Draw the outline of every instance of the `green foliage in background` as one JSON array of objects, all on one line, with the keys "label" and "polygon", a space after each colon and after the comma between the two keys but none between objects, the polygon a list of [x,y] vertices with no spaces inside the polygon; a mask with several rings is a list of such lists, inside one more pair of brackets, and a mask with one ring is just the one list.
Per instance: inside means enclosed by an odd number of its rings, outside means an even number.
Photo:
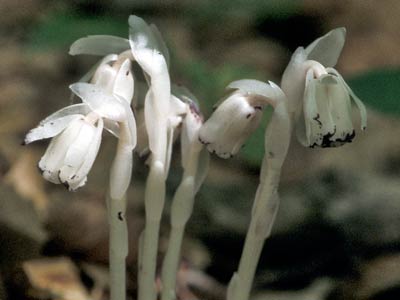
[{"label": "green foliage in background", "polygon": [[377,70],[360,75],[349,80],[348,83],[359,98],[368,106],[385,113],[400,115],[400,69],[389,69],[385,70]]},{"label": "green foliage in background", "polygon": [[101,34],[108,35],[114,35],[124,37],[128,37],[128,30],[127,21],[121,18],[107,17],[97,17],[83,16],[65,12],[63,13],[51,14],[40,23],[34,26],[28,38],[30,48],[40,50],[54,48],[68,48],[70,44],[79,38],[89,35]]}]

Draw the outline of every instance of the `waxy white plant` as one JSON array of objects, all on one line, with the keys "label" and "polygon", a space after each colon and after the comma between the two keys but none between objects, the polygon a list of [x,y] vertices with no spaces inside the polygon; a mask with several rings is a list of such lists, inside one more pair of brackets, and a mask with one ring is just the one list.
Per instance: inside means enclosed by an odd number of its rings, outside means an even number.
[{"label": "waxy white plant", "polygon": [[186,103],[186,111],[184,119],[182,123],[181,142],[181,146],[182,166],[184,171],[180,184],[175,192],[172,203],[170,220],[171,228],[168,246],[163,263],[161,280],[162,284],[162,300],[176,300],[176,278],[179,266],[181,248],[185,227],[193,211],[194,199],[207,174],[209,162],[209,155],[199,140],[199,131],[203,123],[203,119],[200,113],[196,99],[190,92],[182,88],[176,88],[174,92],[179,99]]},{"label": "waxy white plant", "polygon": [[39,162],[39,167],[43,172],[44,178],[54,183],[64,183],[70,190],[74,190],[84,185],[89,171],[93,164],[99,150],[103,127],[119,139],[116,154],[110,172],[110,196],[107,200],[110,234],[110,283],[112,300],[122,300],[126,298],[126,272],[125,261],[128,251],[128,241],[126,221],[125,217],[126,201],[125,194],[130,182],[132,170],[132,152],[136,145],[137,136],[135,119],[130,106],[134,92],[134,79],[131,66],[132,56],[129,51],[125,51],[125,46],[118,43],[119,39],[111,36],[112,43],[105,43],[108,38],[103,36],[99,39],[84,38],[76,41],[71,47],[70,55],[85,54],[104,55],[105,57],[88,72],[80,81],[69,86],[73,93],[81,99],[83,103],[69,106],[58,111],[41,122],[38,127],[30,131],[25,138],[25,143],[29,143],[39,139],[54,137],[45,154]]},{"label": "waxy white plant", "polygon": [[158,242],[160,223],[165,201],[165,184],[170,164],[175,129],[182,121],[182,116],[186,113],[187,105],[171,94],[171,86],[168,68],[168,53],[164,43],[154,26],[147,25],[142,19],[132,15],[129,19],[130,31],[130,37],[129,41],[133,56],[145,73],[150,85],[146,97],[144,105],[144,114],[146,129],[148,136],[149,149],[151,153],[149,164],[150,169],[146,184],[145,199],[146,223],[139,244],[139,259],[138,300],[155,300],[157,296],[155,283]]},{"label": "waxy white plant", "polygon": [[351,98],[360,109],[361,119],[361,128],[365,131],[367,124],[367,118],[365,106],[345,82],[343,78],[334,68],[344,45],[346,32],[344,28],[337,28],[316,40],[306,48],[299,47],[294,53],[291,60],[282,77],[282,89],[288,97],[290,113],[295,120],[294,124],[298,140],[305,146],[312,147],[335,147],[351,142],[355,135],[352,119],[352,113]]},{"label": "waxy white plant", "polygon": [[[256,268],[265,240],[269,236],[278,209],[279,199],[277,192],[282,165],[286,156],[290,141],[291,131],[291,122],[287,107],[286,97],[280,88],[272,82],[266,83],[254,80],[241,80],[230,83],[227,88],[238,90],[221,103],[213,114],[205,123],[200,132],[200,138],[210,149],[223,158],[227,157],[226,153],[235,154],[250,134],[257,128],[260,118],[259,111],[268,104],[275,108],[265,134],[265,154],[261,168],[260,177],[260,183],[257,189],[253,206],[251,218],[238,270],[231,279],[228,289],[227,300],[243,300],[248,299],[250,292]],[[226,149],[221,151],[218,149]]]}]

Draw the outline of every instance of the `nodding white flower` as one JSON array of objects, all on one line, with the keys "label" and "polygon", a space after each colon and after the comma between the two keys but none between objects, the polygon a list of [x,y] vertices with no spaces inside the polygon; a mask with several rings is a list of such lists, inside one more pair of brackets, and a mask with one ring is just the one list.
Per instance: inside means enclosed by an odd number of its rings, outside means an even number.
[{"label": "nodding white flower", "polygon": [[351,98],[360,110],[362,131],[366,129],[367,121],[366,110],[363,104],[346,83],[343,78],[333,67],[337,62],[345,41],[345,28],[338,28],[315,40],[305,49],[301,47],[296,50],[282,77],[282,88],[288,98],[290,112],[295,121],[297,138],[304,146],[313,147],[336,147],[352,141],[355,135],[351,112]]},{"label": "nodding white flower", "polygon": [[[115,132],[119,137],[119,143],[117,153],[117,157],[127,153],[131,153],[136,143],[136,129],[134,117],[128,102],[118,94],[124,94],[124,89],[117,89],[118,93],[114,94],[106,91],[100,84],[77,83],[70,86],[71,90],[82,99],[83,103],[68,106],[56,112],[40,122],[39,126],[33,129],[26,135],[24,143],[28,144],[37,140],[53,138],[44,155],[39,162],[39,167],[45,179],[56,184],[64,184],[71,190],[75,190],[85,184],[89,172],[97,155],[100,146],[103,127]],[[123,155],[126,160],[124,168],[119,167],[118,174],[125,173],[120,176],[116,174],[110,176],[119,183],[111,184],[111,194],[117,197],[122,196],[125,192],[130,179],[131,167],[130,155]],[[108,128],[106,122],[115,125],[117,123],[117,127]],[[113,163],[112,173],[118,163],[117,158]],[[116,75],[115,82],[119,85],[120,78]]]},{"label": "nodding white flower", "polygon": [[241,80],[230,83],[227,88],[236,90],[226,98],[222,100],[209,119],[205,122],[200,131],[199,136],[200,141],[204,144],[210,152],[215,153],[222,158],[229,158],[237,154],[240,149],[249,136],[254,132],[259,125],[262,117],[262,111],[266,105],[276,106],[277,102],[282,100],[282,95],[280,95],[280,88],[271,82],[268,84],[255,80]]},{"label": "nodding white flower", "polygon": [[143,70],[150,86],[146,95],[144,105],[144,113],[145,125],[147,134],[148,146],[151,152],[151,160],[162,164],[164,168],[164,175],[167,175],[170,163],[175,130],[182,121],[182,116],[186,111],[186,105],[176,97],[171,94],[171,86],[168,68],[169,56],[167,48],[158,31],[154,25],[149,25],[141,18],[134,16],[130,16],[128,21],[130,28],[129,41],[133,57]]}]

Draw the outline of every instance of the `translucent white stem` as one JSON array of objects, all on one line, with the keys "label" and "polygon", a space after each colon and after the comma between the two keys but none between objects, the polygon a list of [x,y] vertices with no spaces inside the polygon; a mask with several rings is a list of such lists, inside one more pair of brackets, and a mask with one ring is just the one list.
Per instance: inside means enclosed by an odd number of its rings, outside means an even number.
[{"label": "translucent white stem", "polygon": [[269,237],[279,205],[279,199],[277,193],[277,182],[281,173],[278,171],[274,171],[268,173],[266,180],[260,182],[253,207],[252,218],[248,230],[238,270],[234,275],[228,287],[228,300],[247,300],[249,297],[256,269],[265,240]]},{"label": "translucent white stem", "polygon": [[184,174],[181,182],[174,196],[171,209],[171,229],[169,242],[167,251],[162,268],[162,300],[172,300],[176,299],[175,291],[176,287],[176,279],[179,263],[183,236],[186,224],[192,213],[193,209],[195,193],[194,182],[194,177],[196,172],[198,155],[191,160],[190,163],[196,165],[192,168],[189,168]]},{"label": "translucent white stem", "polygon": [[108,210],[109,228],[110,232],[109,235],[110,239],[109,246],[110,281],[110,300],[126,300],[126,262],[125,262],[128,251],[128,242],[127,227],[125,215],[126,207],[126,198],[124,197],[121,199],[114,199],[110,198],[108,202]]},{"label": "translucent white stem", "polygon": [[146,184],[145,197],[146,223],[142,236],[139,255],[142,255],[139,259],[138,297],[139,300],[155,300],[157,296],[155,283],[157,255],[159,234],[160,223],[165,200],[165,179],[164,164],[161,162],[156,160],[152,162]]},{"label": "translucent white stem", "polygon": [[278,210],[279,200],[277,190],[280,178],[281,168],[286,156],[289,145],[292,128],[290,119],[286,104],[286,100],[279,103],[275,108],[271,121],[267,128],[265,136],[265,153],[260,172],[260,183],[257,189],[253,206],[251,219],[238,269],[229,283],[227,295],[227,300],[248,300],[257,266],[265,240],[270,236],[271,230]]}]

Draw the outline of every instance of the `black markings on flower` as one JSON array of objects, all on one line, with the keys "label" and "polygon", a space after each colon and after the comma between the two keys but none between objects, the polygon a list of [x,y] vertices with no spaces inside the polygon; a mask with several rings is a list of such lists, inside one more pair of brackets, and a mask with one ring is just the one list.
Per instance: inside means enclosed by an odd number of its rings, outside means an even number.
[{"label": "black markings on flower", "polygon": [[246,119],[249,119],[251,117],[251,113],[250,113],[246,115]]},{"label": "black markings on flower", "polygon": [[310,148],[319,147],[325,148],[332,147],[338,147],[343,145],[347,143],[351,143],[355,136],[355,131],[353,130],[352,132],[348,133],[343,132],[342,137],[343,138],[338,138],[333,140],[330,138],[335,135],[336,131],[336,127],[334,133],[329,133],[325,134],[322,138],[322,142],[319,146],[319,143],[315,142],[314,144],[310,145]]},{"label": "black markings on flower", "polygon": [[124,220],[123,215],[123,214],[120,210],[117,214],[118,219],[121,221],[123,221]]},{"label": "black markings on flower", "polygon": [[126,73],[126,76],[130,75],[129,74],[129,69]]},{"label": "black markings on flower", "polygon": [[262,109],[262,107],[260,106],[254,106],[254,109],[259,110],[261,111]]},{"label": "black markings on flower", "polygon": [[209,146],[210,142],[207,142],[200,138],[200,135],[198,139],[200,142],[201,144],[202,142],[202,144],[207,146],[208,144]]},{"label": "black markings on flower", "polygon": [[321,129],[322,125],[322,122],[320,120],[320,114],[318,113],[314,118],[313,116],[313,120],[315,120],[318,124]]}]

